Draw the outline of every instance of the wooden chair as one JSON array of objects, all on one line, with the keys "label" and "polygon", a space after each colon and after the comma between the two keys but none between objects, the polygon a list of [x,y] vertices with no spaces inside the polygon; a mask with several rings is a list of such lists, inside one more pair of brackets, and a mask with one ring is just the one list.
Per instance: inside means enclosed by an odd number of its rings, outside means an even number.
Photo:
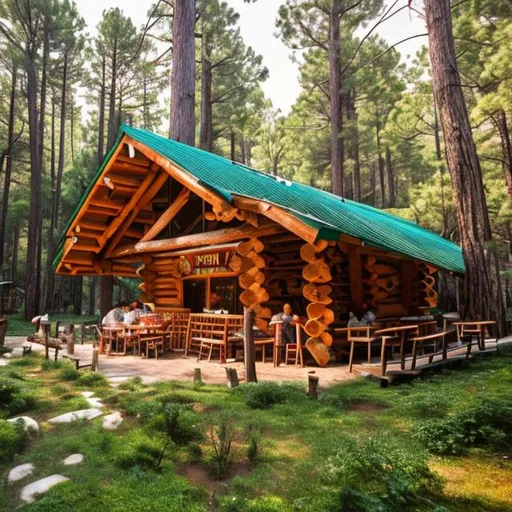
[{"label": "wooden chair", "polygon": [[208,356],[207,360],[211,361],[212,354],[215,347],[219,352],[219,362],[225,362],[226,358],[227,344],[227,337],[228,333],[227,326],[227,318],[221,318],[219,314],[218,318],[211,317],[209,318],[203,318],[199,333],[192,334],[192,338],[194,341],[199,343],[199,350],[197,358],[197,361],[200,361],[203,353],[203,348],[208,348]]},{"label": "wooden chair", "polygon": [[156,310],[163,315],[164,325],[166,324],[164,339],[164,343],[168,350],[185,350],[187,341],[187,336],[190,317],[190,309],[184,308],[164,308]]},{"label": "wooden chair", "polygon": [[146,358],[149,358],[150,351],[154,351],[155,359],[158,359],[158,354],[164,353],[164,333],[159,326],[147,326],[147,328],[143,330],[139,330],[137,334],[138,340],[139,354],[142,354],[142,345],[144,345]]},{"label": "wooden chair", "polygon": [[126,343],[122,336],[124,330],[124,326],[102,326],[100,329],[100,336],[99,341],[100,353],[104,353],[108,356],[113,355],[126,355]]},{"label": "wooden chair", "polygon": [[342,329],[336,329],[335,332],[345,331],[347,334],[347,340],[350,344],[349,367],[349,373],[352,373],[354,351],[356,344],[360,344],[367,345],[367,354],[368,362],[371,363],[371,349],[373,344],[377,339],[374,333],[377,327],[371,326],[359,326],[357,327],[349,327]]},{"label": "wooden chair", "polygon": [[434,357],[440,353],[442,354],[442,360],[447,360],[447,344],[445,341],[446,331],[420,336],[415,336],[410,339],[413,343],[411,366],[412,371],[416,368],[417,354],[424,355],[427,349],[431,349],[429,355],[428,364],[432,364]]},{"label": "wooden chair", "polygon": [[381,339],[381,374],[382,376],[386,375],[387,365],[387,348],[391,348],[392,354],[394,348],[399,348],[400,364],[401,370],[405,370],[406,345],[411,337],[419,336],[419,329],[418,325],[413,324],[411,325],[403,325],[395,327],[391,327],[386,329],[381,329],[375,332],[375,335]]},{"label": "wooden chair", "polygon": [[297,366],[300,364],[301,369],[305,366],[304,363],[303,353],[302,338],[302,327],[298,322],[296,325],[296,343],[287,343],[285,346],[285,364],[288,365],[291,359],[293,362],[291,363]]}]

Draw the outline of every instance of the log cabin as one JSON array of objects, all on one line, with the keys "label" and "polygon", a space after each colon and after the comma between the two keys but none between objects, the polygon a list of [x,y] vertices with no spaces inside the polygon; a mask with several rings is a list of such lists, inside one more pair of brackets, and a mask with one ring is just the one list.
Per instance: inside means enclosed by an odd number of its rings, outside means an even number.
[{"label": "log cabin", "polygon": [[233,161],[133,127],[123,126],[115,144],[107,155],[69,220],[54,260],[55,272],[64,275],[114,275],[140,279],[141,301],[153,303],[157,310],[188,307],[193,313],[216,308],[239,314],[245,305],[254,309],[256,325],[265,331],[272,315],[280,311],[285,302],[291,303],[295,311],[307,318],[304,329],[309,338],[306,346],[316,359],[332,342],[329,326],[346,323],[350,311],[360,316],[368,307],[380,318],[413,315],[437,304],[436,273],[440,269],[459,274],[465,271],[461,249],[451,242],[411,222],[372,207],[299,183],[253,169]]}]

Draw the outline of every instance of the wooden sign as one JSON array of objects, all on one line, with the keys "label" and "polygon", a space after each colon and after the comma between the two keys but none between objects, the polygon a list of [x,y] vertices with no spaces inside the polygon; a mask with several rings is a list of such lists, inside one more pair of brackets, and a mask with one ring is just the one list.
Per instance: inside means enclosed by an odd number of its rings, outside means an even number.
[{"label": "wooden sign", "polygon": [[193,273],[206,273],[215,269],[215,271],[224,272],[230,272],[229,264],[234,250],[225,250],[225,249],[210,253],[193,255],[188,257],[188,259],[191,265]]}]

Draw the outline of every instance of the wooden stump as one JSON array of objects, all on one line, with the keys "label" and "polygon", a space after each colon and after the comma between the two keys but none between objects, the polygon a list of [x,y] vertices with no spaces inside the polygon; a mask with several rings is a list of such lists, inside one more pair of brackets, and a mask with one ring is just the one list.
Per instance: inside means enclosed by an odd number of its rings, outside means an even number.
[{"label": "wooden stump", "polygon": [[246,382],[257,382],[255,359],[255,350],[253,333],[254,311],[250,308],[244,307],[244,357],[246,376]]},{"label": "wooden stump", "polygon": [[317,376],[312,375],[308,375],[308,391],[307,393],[309,397],[313,399],[317,399],[318,397],[318,391],[319,377]]},{"label": "wooden stump", "polygon": [[232,389],[239,386],[239,379],[238,377],[237,370],[234,368],[227,367],[225,368],[228,381],[228,388]]},{"label": "wooden stump", "polygon": [[95,373],[98,369],[99,350],[98,348],[94,348],[92,354],[92,361],[91,370]]},{"label": "wooden stump", "polygon": [[201,385],[203,384],[201,372],[201,368],[195,368],[194,371],[194,385]]}]

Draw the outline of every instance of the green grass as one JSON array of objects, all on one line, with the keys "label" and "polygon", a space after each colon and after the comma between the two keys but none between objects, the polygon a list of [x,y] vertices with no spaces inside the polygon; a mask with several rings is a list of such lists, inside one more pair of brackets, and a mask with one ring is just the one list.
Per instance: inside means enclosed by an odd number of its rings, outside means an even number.
[{"label": "green grass", "polygon": [[[284,512],[288,511],[325,512],[348,510],[481,511],[512,511],[512,460],[509,453],[496,453],[488,448],[469,448],[459,456],[433,456],[413,436],[414,427],[429,419],[449,417],[485,401],[509,402],[512,382],[512,350],[508,349],[503,354],[475,361],[413,383],[381,389],[375,381],[359,379],[322,390],[318,401],[310,401],[301,385],[287,384],[279,388],[277,401],[268,407],[268,400],[255,400],[250,385],[229,391],[225,386],[195,386],[191,383],[169,382],[144,385],[135,379],[113,389],[104,381],[90,382],[88,378],[69,380],[62,378],[63,366],[42,370],[40,356],[31,356],[26,365],[9,366],[12,377],[22,377],[38,395],[37,409],[27,413],[42,423],[42,434],[39,439],[30,441],[12,463],[0,466],[2,474],[15,464],[32,462],[37,466],[33,479],[60,472],[72,480],[56,487],[34,504],[21,507],[22,511],[148,511]],[[203,439],[188,446],[174,445],[165,456],[160,470],[153,469],[148,454],[162,446],[165,438],[151,427],[155,423],[152,411],[155,403],[178,404],[204,433]],[[107,410],[122,410],[126,420],[117,432],[107,432],[101,429],[101,418],[80,424],[52,427],[46,421],[49,417],[84,406],[79,392],[90,387],[105,402]],[[228,417],[234,430],[231,473],[224,483],[219,482],[210,474],[214,452],[210,438],[210,426],[218,425],[221,416]],[[15,510],[21,484],[0,488],[0,510]],[[62,465],[62,458],[77,452],[85,454],[85,463],[69,468]],[[255,464],[248,457],[249,442],[257,433],[258,456]],[[272,395],[276,387],[268,384],[263,392]],[[354,508],[357,500],[365,501],[366,509]],[[371,506],[377,496],[383,509]]]},{"label": "green grass", "polygon": [[[35,326],[29,321],[24,318],[23,314],[9,314],[5,316],[8,318],[8,323],[7,336],[26,336],[35,333]],[[78,323],[91,321],[97,318],[93,316],[81,315],[76,315],[68,313],[62,313],[60,314],[50,314],[49,316],[51,323],[51,334],[54,335],[56,322],[60,321],[69,322],[74,322]]]}]

